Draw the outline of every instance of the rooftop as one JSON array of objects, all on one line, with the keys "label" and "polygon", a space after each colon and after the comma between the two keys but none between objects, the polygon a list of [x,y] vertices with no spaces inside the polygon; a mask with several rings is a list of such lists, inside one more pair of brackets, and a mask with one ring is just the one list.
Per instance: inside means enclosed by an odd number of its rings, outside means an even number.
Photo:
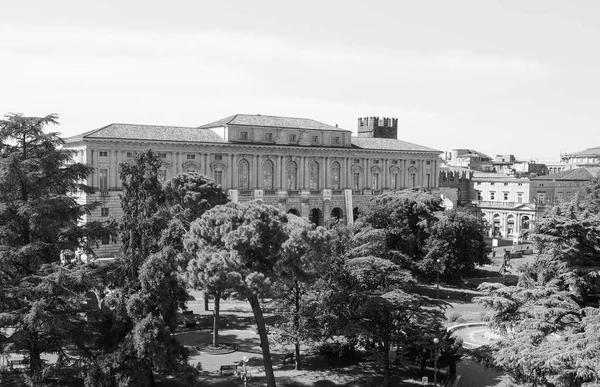
[{"label": "rooftop", "polygon": [[423,146],[400,140],[394,139],[377,138],[359,137],[351,137],[352,146],[355,148],[365,149],[384,150],[416,151],[425,152],[429,152],[444,153],[441,151]]},{"label": "rooftop", "polygon": [[217,134],[209,129],[204,129],[189,127],[146,125],[113,123],[104,127],[71,137],[65,139],[66,143],[81,141],[84,139],[126,139],[137,140],[160,141],[193,142],[207,142],[216,143],[225,141]]},{"label": "rooftop", "polygon": [[270,127],[313,130],[329,130],[349,132],[349,130],[343,129],[310,119],[302,118],[244,114],[243,114],[237,114],[197,127],[200,129],[205,129],[228,126],[229,125],[254,126],[261,127]]},{"label": "rooftop", "polygon": [[595,147],[593,148],[589,148],[585,150],[569,154],[567,156],[573,157],[574,156],[584,157],[585,156],[600,156],[600,147]]},{"label": "rooftop", "polygon": [[588,181],[600,176],[600,167],[581,167],[583,168],[578,168],[559,172],[547,175],[536,177],[532,180],[581,180]]}]

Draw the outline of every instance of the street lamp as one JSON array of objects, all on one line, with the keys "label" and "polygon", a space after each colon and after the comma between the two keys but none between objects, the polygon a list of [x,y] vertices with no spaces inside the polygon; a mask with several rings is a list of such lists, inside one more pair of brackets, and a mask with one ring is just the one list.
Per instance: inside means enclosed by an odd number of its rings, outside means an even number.
[{"label": "street lamp", "polygon": [[437,337],[433,339],[433,342],[435,346],[434,361],[434,387],[437,387],[437,368],[438,350],[439,340]]},{"label": "street lamp", "polygon": [[242,367],[242,372],[241,370],[240,375],[241,381],[242,379],[244,383],[244,387],[248,386],[247,385],[247,381],[251,379],[252,376],[250,371],[247,366],[248,358],[247,356],[244,356],[241,363]]}]

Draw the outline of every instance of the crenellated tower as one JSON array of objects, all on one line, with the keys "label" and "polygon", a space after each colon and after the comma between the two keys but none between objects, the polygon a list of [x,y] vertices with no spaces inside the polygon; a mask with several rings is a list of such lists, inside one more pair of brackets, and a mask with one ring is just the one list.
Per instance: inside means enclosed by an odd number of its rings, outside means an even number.
[{"label": "crenellated tower", "polygon": [[397,139],[397,132],[398,118],[367,117],[358,118],[358,137],[380,138]]}]

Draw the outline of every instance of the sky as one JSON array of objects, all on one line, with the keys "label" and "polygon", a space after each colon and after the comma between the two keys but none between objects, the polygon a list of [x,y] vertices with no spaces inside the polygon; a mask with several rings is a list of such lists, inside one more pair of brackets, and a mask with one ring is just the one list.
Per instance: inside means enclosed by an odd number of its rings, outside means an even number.
[{"label": "sky", "polygon": [[24,0],[0,2],[0,115],[14,113],[35,116],[58,113],[61,126],[53,129],[67,137],[117,122],[155,125],[198,126],[238,113],[309,118],[355,131],[358,116],[398,117],[398,139],[444,151],[468,147],[490,155],[513,154],[522,160],[557,161],[561,153],[575,152],[600,145],[600,24],[600,1],[499,1],[483,0],[303,1],[103,0]]}]

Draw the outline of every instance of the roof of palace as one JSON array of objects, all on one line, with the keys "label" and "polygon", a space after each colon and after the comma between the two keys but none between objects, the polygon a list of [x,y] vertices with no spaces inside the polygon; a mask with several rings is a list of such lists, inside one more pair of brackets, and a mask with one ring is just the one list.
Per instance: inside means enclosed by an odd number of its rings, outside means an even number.
[{"label": "roof of palace", "polygon": [[207,142],[218,143],[225,142],[223,138],[210,129],[205,129],[189,127],[163,126],[113,123],[104,127],[71,137],[65,139],[66,142],[76,142],[85,139],[123,139],[138,140],[161,141],[194,142]]},{"label": "roof of palace", "polygon": [[382,150],[412,151],[431,152],[442,153],[441,151],[405,141],[394,139],[381,138],[359,137],[353,137],[351,138],[352,146],[355,148],[365,149]]},{"label": "roof of palace", "polygon": [[569,154],[567,155],[571,157],[576,156],[596,156],[600,155],[600,147],[595,147],[593,148],[589,148],[585,150]]},{"label": "roof of palace", "polygon": [[310,119],[289,117],[271,116],[267,116],[258,114],[254,115],[246,114],[237,114],[200,126],[198,128],[204,129],[220,127],[231,125],[271,127],[297,129],[320,130],[329,130],[349,132],[349,130],[343,129]]},{"label": "roof of palace", "polygon": [[582,167],[579,168],[563,171],[547,175],[535,177],[534,180],[591,180],[595,178],[600,176],[600,167]]}]

